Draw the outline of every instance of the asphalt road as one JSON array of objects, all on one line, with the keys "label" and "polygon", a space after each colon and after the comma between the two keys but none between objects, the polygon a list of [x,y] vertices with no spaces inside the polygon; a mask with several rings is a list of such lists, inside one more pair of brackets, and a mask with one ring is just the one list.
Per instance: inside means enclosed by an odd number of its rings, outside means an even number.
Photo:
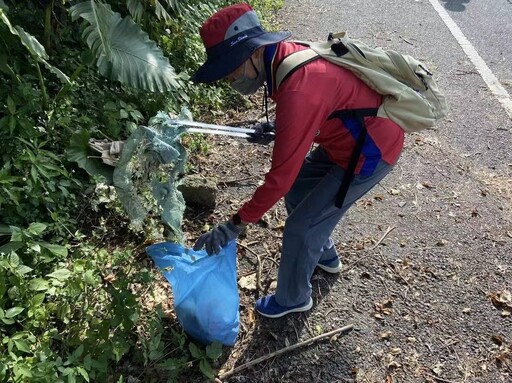
[{"label": "asphalt road", "polygon": [[[478,156],[478,164],[506,174],[511,173],[512,156],[510,149],[512,142],[512,107],[507,111],[492,92],[473,63],[429,0],[394,1],[386,0],[288,0],[282,13],[283,29],[290,30],[297,39],[323,40],[331,32],[348,31],[350,35],[378,45],[410,54],[425,61],[435,73],[440,86],[446,93],[449,100],[451,112],[447,122],[440,125],[440,135],[454,149],[467,156]],[[512,89],[512,0],[431,0],[441,6],[498,80],[510,96]]]},{"label": "asphalt road", "polygon": [[472,0],[442,0],[441,3],[448,12],[451,17],[470,41],[504,87],[511,93],[512,87],[512,0]]},{"label": "asphalt road", "polygon": [[[271,369],[261,370],[245,382],[398,382],[402,383],[445,382],[491,383],[510,382],[512,370],[497,366],[496,359],[501,349],[491,340],[498,335],[509,345],[512,341],[512,316],[503,313],[488,298],[499,292],[512,290],[512,104],[512,89],[512,0],[287,0],[279,15],[282,29],[291,31],[296,39],[324,40],[330,32],[348,31],[349,35],[373,44],[409,54],[425,62],[433,72],[450,105],[449,116],[438,124],[438,131],[408,135],[402,156],[391,174],[349,211],[346,218],[333,233],[344,267],[339,278],[330,280],[328,292],[315,293],[313,309],[307,317],[307,328],[319,327],[326,331],[351,322],[361,330],[345,337],[337,344],[322,344],[276,361]],[[289,328],[299,328],[305,320],[298,315],[287,321],[261,322],[272,332],[292,339],[295,335]],[[376,320],[375,307],[388,299],[393,301],[393,315]],[[313,279],[314,291],[321,291],[328,279],[321,273]],[[265,339],[270,349],[277,349],[282,339]],[[382,342],[382,333],[394,333],[388,342]],[[261,341],[254,344],[254,350],[261,350]]]}]

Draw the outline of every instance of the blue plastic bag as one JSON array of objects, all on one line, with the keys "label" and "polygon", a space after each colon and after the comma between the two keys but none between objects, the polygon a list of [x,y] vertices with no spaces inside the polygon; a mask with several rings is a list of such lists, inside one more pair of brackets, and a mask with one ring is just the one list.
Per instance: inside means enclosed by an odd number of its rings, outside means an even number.
[{"label": "blue plastic bag", "polygon": [[184,247],[178,244],[167,242],[160,243],[149,246],[145,251],[150,255],[165,277],[170,283],[173,291],[175,312],[181,325],[188,334],[202,343],[208,344],[216,340],[227,346],[233,346],[239,330],[239,296],[236,275],[236,242],[232,241],[217,255],[208,256],[205,250],[195,251]]}]

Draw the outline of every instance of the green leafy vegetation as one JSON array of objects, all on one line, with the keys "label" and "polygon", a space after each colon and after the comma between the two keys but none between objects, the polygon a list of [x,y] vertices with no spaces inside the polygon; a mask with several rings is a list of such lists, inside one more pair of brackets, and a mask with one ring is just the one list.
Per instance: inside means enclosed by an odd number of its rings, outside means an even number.
[{"label": "green leafy vegetation", "polygon": [[[219,8],[235,2],[216,0],[205,1],[149,0],[76,1],[64,0],[0,0],[0,170],[0,382],[149,382],[178,381],[184,374],[197,373],[212,379],[216,362],[223,352],[219,343],[204,347],[193,343],[180,331],[169,303],[169,290],[161,291],[165,285],[143,250],[154,224],[149,220],[146,232],[133,231],[109,181],[113,170],[87,151],[89,139],[125,140],[140,125],[144,125],[161,110],[176,113],[185,105],[197,116],[208,111],[211,115],[239,99],[225,86],[192,85],[187,79],[205,58],[198,31],[201,22]],[[191,135],[183,142],[192,153],[207,151],[207,142],[200,136]],[[262,1],[253,4],[269,17],[281,1]]]}]

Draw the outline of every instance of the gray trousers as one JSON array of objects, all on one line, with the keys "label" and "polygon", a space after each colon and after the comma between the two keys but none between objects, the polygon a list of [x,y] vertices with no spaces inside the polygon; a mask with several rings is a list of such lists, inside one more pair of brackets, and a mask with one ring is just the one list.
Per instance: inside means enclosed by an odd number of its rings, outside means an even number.
[{"label": "gray trousers", "polygon": [[285,203],[288,214],[284,230],[282,251],[278,275],[277,287],[275,298],[278,304],[285,306],[297,305],[307,301],[311,295],[312,291],[310,279],[319,260],[326,260],[338,255],[330,235],[346,211],[360,198],[371,189],[391,171],[392,167],[381,160],[372,176],[362,176],[356,175],[349,188],[342,208],[335,207],[335,199],[340,187],[344,174],[344,170],[330,160],[322,147],[318,147],[306,157],[298,176],[291,189],[285,197]]}]

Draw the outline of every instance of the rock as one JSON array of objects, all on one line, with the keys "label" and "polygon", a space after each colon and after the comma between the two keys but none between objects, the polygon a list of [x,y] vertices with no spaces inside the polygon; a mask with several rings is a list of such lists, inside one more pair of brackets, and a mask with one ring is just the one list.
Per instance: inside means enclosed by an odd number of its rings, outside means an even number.
[{"label": "rock", "polygon": [[216,180],[212,178],[208,178],[198,175],[188,175],[183,178],[181,183],[178,187],[178,189],[182,194],[187,204],[195,204],[206,207],[211,208],[215,207],[216,203],[217,189],[217,185]]}]

